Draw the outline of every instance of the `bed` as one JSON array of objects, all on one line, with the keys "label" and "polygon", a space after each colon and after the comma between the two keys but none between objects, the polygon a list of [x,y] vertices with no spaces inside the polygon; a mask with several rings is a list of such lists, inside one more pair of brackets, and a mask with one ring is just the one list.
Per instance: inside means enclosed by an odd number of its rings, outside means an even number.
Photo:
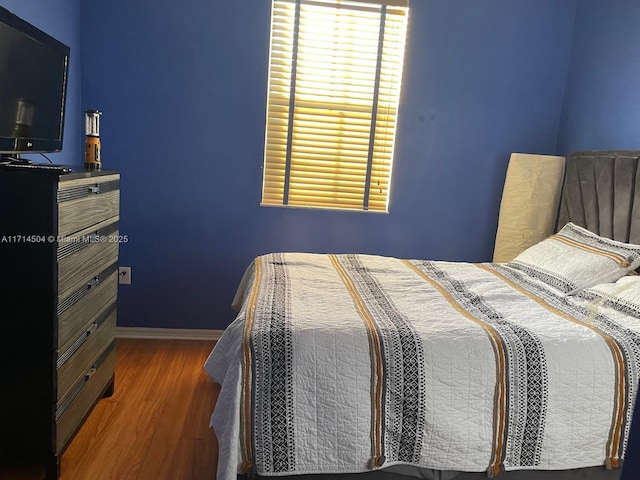
[{"label": "bed", "polygon": [[238,474],[253,477],[349,478],[470,480],[491,477],[510,479],[618,479],[627,445],[640,372],[640,277],[634,274],[640,263],[640,208],[638,151],[574,152],[567,159],[556,234],[528,248],[510,262],[473,264],[348,254],[275,253],[256,257],[243,276],[234,303],[239,316],[224,332],[205,364],[205,370],[222,387],[211,421],[219,440],[218,480],[234,480]]}]

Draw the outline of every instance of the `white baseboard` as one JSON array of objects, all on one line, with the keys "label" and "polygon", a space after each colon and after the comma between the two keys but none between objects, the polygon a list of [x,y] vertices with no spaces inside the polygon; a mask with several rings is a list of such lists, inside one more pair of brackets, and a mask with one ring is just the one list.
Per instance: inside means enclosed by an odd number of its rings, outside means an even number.
[{"label": "white baseboard", "polygon": [[141,327],[117,327],[116,332],[116,338],[147,339],[200,340],[210,340],[215,341],[219,340],[223,332],[222,330],[194,329],[153,328]]}]

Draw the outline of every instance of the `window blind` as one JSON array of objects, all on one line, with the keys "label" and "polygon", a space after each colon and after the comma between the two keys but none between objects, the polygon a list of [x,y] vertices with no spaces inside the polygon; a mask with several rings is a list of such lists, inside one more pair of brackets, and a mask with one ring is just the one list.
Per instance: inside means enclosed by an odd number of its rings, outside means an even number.
[{"label": "window blind", "polygon": [[406,0],[379,1],[375,0],[273,0],[262,204],[381,211],[388,211],[389,191],[408,15]]}]

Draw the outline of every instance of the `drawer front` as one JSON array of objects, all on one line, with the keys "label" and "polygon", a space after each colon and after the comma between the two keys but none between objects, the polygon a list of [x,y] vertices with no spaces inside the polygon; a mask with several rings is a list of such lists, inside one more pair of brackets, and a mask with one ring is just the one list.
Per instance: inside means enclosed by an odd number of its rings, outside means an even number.
[{"label": "drawer front", "polygon": [[78,179],[59,183],[58,200],[58,236],[66,236],[118,215],[119,211],[119,175],[108,175],[99,177]]},{"label": "drawer front", "polygon": [[113,264],[89,282],[63,299],[58,300],[58,334],[57,349],[61,349],[70,341],[82,332],[89,319],[96,317],[107,306],[114,302],[117,296],[118,275],[117,264]]},{"label": "drawer front", "polygon": [[83,282],[96,276],[106,266],[117,262],[119,246],[117,241],[118,231],[117,217],[76,233],[71,237],[67,237],[72,241],[59,243],[57,252],[58,266],[58,297],[66,297]]},{"label": "drawer front", "polygon": [[56,453],[60,453],[77,429],[82,421],[98,398],[107,386],[115,371],[115,343],[112,343],[96,362],[87,370],[82,378],[72,389],[69,396],[58,403],[56,414]]},{"label": "drawer front", "polygon": [[69,349],[59,354],[58,359],[58,388],[57,401],[67,396],[73,386],[95,362],[111,343],[115,337],[116,327],[116,317],[115,304],[105,310],[76,340]]}]

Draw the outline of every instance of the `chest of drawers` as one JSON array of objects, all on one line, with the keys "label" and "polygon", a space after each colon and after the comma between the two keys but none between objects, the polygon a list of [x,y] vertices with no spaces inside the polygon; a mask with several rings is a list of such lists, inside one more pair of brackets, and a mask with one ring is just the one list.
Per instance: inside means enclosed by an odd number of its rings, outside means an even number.
[{"label": "chest of drawers", "polygon": [[45,466],[47,480],[58,478],[60,456],[94,405],[101,397],[112,393],[114,386],[117,282],[119,199],[119,173],[115,171],[76,171],[61,175],[56,172],[0,171],[0,463],[38,463]]}]

